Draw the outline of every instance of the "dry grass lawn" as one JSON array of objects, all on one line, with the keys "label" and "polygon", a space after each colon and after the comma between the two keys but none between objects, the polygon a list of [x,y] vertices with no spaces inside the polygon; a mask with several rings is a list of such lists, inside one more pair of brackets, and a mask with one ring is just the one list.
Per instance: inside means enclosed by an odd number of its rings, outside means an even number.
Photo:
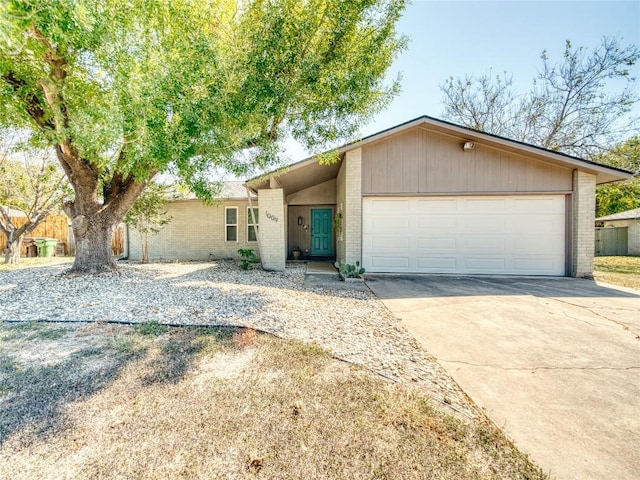
[{"label": "dry grass lawn", "polygon": [[602,256],[594,258],[594,278],[604,282],[633,288],[640,289],[640,257],[634,256]]},{"label": "dry grass lawn", "polygon": [[133,479],[197,478],[202,479],[537,479],[548,478],[491,425],[460,420],[437,411],[423,395],[332,359],[327,353],[313,346],[281,340],[249,330],[179,328],[172,329],[151,323],[138,328],[111,325],[0,324],[0,479],[116,478]]},{"label": "dry grass lawn", "polygon": [[0,260],[0,272],[32,267],[39,267],[66,262],[73,262],[73,257],[20,257],[18,264],[8,264],[4,263],[4,256],[2,256]]}]

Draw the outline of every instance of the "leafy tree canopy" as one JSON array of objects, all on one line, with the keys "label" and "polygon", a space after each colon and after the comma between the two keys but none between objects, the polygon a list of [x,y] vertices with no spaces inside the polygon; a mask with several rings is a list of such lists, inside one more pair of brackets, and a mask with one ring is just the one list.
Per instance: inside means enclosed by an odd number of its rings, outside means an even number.
[{"label": "leafy tree canopy", "polygon": [[[640,178],[634,178],[629,180],[612,184],[601,185],[597,188],[596,195],[596,207],[597,205],[596,217],[604,216],[640,207]],[[594,159],[597,162],[640,174],[640,137],[634,136],[623,143],[613,148],[610,152],[600,155]]]},{"label": "leafy tree canopy", "polygon": [[313,150],[351,137],[363,123],[385,106],[398,88],[397,82],[383,84],[384,74],[405,42],[395,33],[395,25],[404,7],[404,0],[59,0],[6,0],[0,4],[0,126],[31,130],[33,142],[54,146],[58,158],[73,187],[76,198],[64,206],[73,223],[78,247],[74,268],[81,271],[91,263],[97,268],[109,262],[109,236],[151,177],[160,172],[173,172],[202,197],[208,196],[207,171],[219,167],[240,176],[272,165],[277,159],[278,143],[289,134]]}]

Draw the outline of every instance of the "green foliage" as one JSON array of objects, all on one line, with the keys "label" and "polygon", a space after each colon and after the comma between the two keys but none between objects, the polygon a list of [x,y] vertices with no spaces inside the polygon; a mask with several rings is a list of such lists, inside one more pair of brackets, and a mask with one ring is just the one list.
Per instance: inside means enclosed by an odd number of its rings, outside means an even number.
[{"label": "green foliage", "polygon": [[340,213],[336,213],[333,220],[333,225],[336,236],[340,237],[342,233],[343,221],[342,214]]},{"label": "green foliage", "polygon": [[[604,216],[640,207],[640,179],[634,178],[621,182],[598,186],[596,192],[596,217]],[[640,137],[634,136],[623,143],[615,147],[605,154],[597,156],[594,160],[600,163],[636,173],[640,171]]]},{"label": "green foliage", "polygon": [[133,227],[139,232],[143,234],[158,234],[161,228],[170,222],[172,217],[168,215],[164,208],[168,200],[169,187],[152,182],[150,182],[142,193],[136,200],[125,216],[124,221],[127,225]]},{"label": "green foliage", "polygon": [[360,267],[360,263],[357,260],[355,264],[356,265],[348,264],[343,260],[342,261],[333,263],[338,270],[342,278],[361,278],[365,271],[364,267]]},{"label": "green foliage", "polygon": [[164,334],[169,331],[169,327],[160,323],[155,320],[151,321],[147,321],[139,323],[134,326],[134,330],[138,333],[142,335],[149,336],[159,336]]},{"label": "green foliage", "polygon": [[[43,2],[32,0],[7,0],[0,8],[0,124],[28,129],[47,144],[72,146],[80,157],[92,165],[106,184],[121,177],[146,180],[160,170],[178,174],[198,194],[207,197],[207,171],[217,166],[239,175],[275,163],[278,149],[274,143],[290,134],[313,149],[352,136],[360,125],[387,104],[399,85],[382,85],[385,72],[406,42],[395,33],[395,25],[405,5],[402,0],[361,0],[350,2],[335,0],[282,0],[278,2],[217,0],[202,3],[183,0],[132,1],[94,0]],[[249,159],[235,153],[250,148]]]},{"label": "green foliage", "polygon": [[142,263],[146,263],[149,261],[148,252],[148,236],[158,234],[162,228],[171,221],[172,217],[167,214],[163,209],[168,199],[169,187],[151,182],[146,187],[142,193],[136,200],[125,216],[124,221],[126,224],[136,229],[139,233],[142,247]]},{"label": "green foliage", "polygon": [[562,59],[556,63],[552,62],[544,50],[541,56],[542,66],[528,93],[514,91],[512,77],[488,74],[455,79],[451,77],[441,86],[445,108],[443,116],[452,121],[471,128],[510,138],[552,150],[588,158],[609,148],[632,130],[634,118],[626,118],[638,98],[633,88],[635,81],[628,69],[640,59],[640,48],[635,45],[621,46],[617,38],[604,38],[600,46],[590,53],[582,47],[575,48],[567,41]]},{"label": "green foliage", "polygon": [[[103,237],[121,220],[149,180],[162,171],[174,174],[203,200],[213,200],[209,176],[224,170],[238,176],[252,175],[278,164],[280,146],[291,136],[315,151],[351,138],[362,124],[386,106],[398,89],[398,82],[384,83],[385,73],[406,42],[396,34],[395,26],[404,8],[404,0],[276,0],[212,0],[205,2],[186,0],[62,0],[58,1],[8,0],[0,3],[0,126],[26,129],[35,143],[57,147],[58,158],[75,190],[75,201],[65,203],[65,210],[75,222],[77,245],[106,244]],[[110,253],[78,249],[73,267],[87,272],[112,267]]]},{"label": "green foliage", "polygon": [[254,253],[253,249],[238,249],[238,254],[240,255],[241,267],[243,270],[247,270],[253,265],[259,262],[259,258]]}]

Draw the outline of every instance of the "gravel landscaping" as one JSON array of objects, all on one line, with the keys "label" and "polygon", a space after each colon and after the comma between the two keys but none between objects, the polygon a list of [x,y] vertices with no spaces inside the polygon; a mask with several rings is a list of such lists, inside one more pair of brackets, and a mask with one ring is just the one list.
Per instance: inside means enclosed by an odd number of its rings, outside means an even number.
[{"label": "gravel landscaping", "polygon": [[459,388],[436,361],[422,349],[401,324],[371,292],[325,287],[304,287],[305,265],[289,265],[285,272],[268,272],[258,269],[243,272],[234,261],[217,261],[205,263],[187,263],[123,264],[117,272],[90,276],[66,275],[69,263],[0,272],[0,321],[16,321],[157,322],[176,325],[228,325],[249,327],[282,337],[316,343],[332,352],[338,358],[361,365],[390,379],[424,389],[438,405],[468,417],[477,417],[479,413]]}]

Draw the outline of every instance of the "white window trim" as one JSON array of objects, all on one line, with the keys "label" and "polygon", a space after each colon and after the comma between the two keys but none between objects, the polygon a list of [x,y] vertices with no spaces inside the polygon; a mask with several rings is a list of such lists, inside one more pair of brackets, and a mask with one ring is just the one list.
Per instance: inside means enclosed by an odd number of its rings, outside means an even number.
[{"label": "white window trim", "polygon": [[250,227],[254,227],[256,231],[259,226],[259,219],[258,219],[258,223],[250,223],[249,220],[253,218],[250,214],[250,211],[254,209],[258,212],[258,216],[259,218],[259,207],[255,206],[257,207],[247,207],[247,224],[246,235],[247,243],[257,243],[257,237],[258,239],[257,230],[256,232],[256,239],[254,240],[250,240],[249,237],[249,231]]},{"label": "white window trim", "polygon": [[[238,206],[233,206],[231,207],[225,207],[224,216],[225,230],[224,228],[225,236],[225,242],[235,243],[239,243],[238,232],[239,234],[238,223],[239,220],[238,215]],[[228,216],[227,215],[227,211],[231,209],[236,209],[236,224],[227,223]],[[228,227],[235,226],[236,228],[236,240],[229,240],[227,236],[228,234]]]}]

